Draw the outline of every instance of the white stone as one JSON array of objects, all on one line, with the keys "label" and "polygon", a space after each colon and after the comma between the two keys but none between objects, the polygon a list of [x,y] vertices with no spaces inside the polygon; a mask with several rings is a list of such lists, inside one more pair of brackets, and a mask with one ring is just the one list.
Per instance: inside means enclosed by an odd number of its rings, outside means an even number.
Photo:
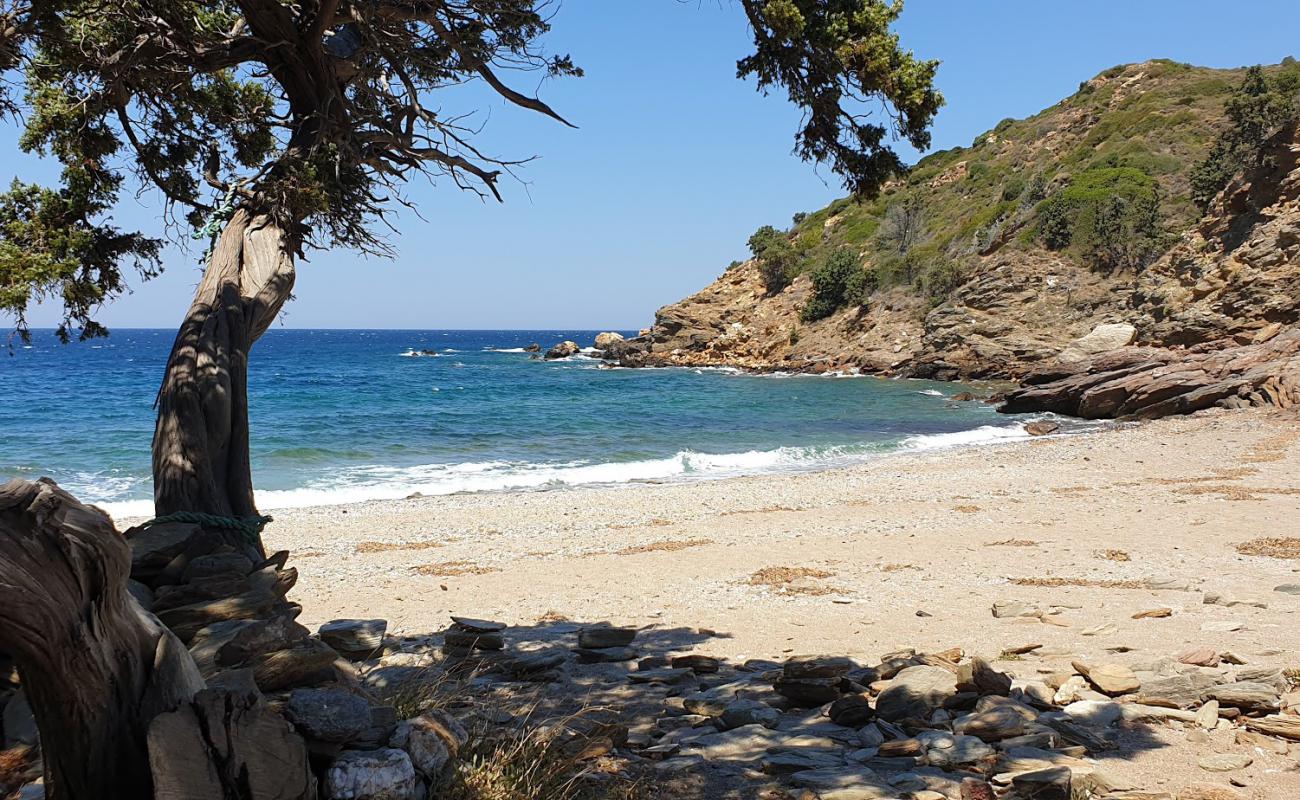
[{"label": "white stone", "polygon": [[1087,360],[1093,356],[1123,347],[1132,343],[1136,336],[1136,328],[1132,325],[1125,323],[1100,324],[1086,335],[1071,342],[1058,354],[1057,360],[1063,362],[1075,362]]},{"label": "white stone", "polygon": [[411,760],[405,751],[397,749],[382,749],[368,752],[343,751],[325,773],[326,800],[418,800],[420,793],[420,784]]}]

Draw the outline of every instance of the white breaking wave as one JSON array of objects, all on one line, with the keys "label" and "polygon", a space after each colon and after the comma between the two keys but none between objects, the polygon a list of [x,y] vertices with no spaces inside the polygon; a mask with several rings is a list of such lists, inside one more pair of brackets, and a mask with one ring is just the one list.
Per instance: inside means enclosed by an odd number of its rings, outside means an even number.
[{"label": "white breaking wave", "polygon": [[484,349],[485,352],[512,353],[524,353],[529,351],[522,347],[508,348],[497,348],[489,347]]},{"label": "white breaking wave", "polygon": [[944,397],[943,392],[933,389],[928,389],[924,390],[918,390],[916,394],[927,396],[938,397]]},{"label": "white breaking wave", "polygon": [[[420,465],[407,467],[372,465],[339,469],[330,479],[294,489],[264,489],[257,492],[258,507],[267,510],[348,504],[367,501],[403,499],[417,494],[427,496],[500,491],[528,491],[583,486],[708,479],[779,472],[803,472],[863,463],[890,452],[920,452],[956,447],[1002,443],[1030,438],[1021,421],[1005,426],[990,425],[964,431],[910,436],[897,443],[884,442],[832,447],[791,447],[720,454],[680,451],[668,458],[598,463],[577,461],[552,463],[494,461]],[[98,504],[116,518],[151,516],[151,500],[128,500]]]}]

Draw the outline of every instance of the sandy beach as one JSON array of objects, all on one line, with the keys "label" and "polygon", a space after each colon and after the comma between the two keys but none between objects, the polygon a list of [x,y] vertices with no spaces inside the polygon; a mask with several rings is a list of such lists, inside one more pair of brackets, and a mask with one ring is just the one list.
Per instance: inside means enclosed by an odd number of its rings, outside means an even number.
[{"label": "sandy beach", "polygon": [[[1030,655],[997,664],[1018,677],[1044,676],[1076,659],[1142,666],[1199,645],[1233,653],[1250,666],[1296,667],[1300,597],[1274,588],[1300,582],[1300,560],[1252,554],[1251,540],[1296,535],[1300,509],[1300,420],[1291,414],[1253,412],[1214,412],[1091,433],[987,446],[888,456],[862,466],[831,471],[678,484],[452,496],[278,512],[267,532],[268,547],[291,550],[302,577],[293,594],[309,627],[337,617],[384,617],[392,633],[423,634],[444,629],[453,613],[527,627],[546,620],[606,621],[658,630],[665,648],[741,661],[823,652],[871,660],[905,646],[932,653],[954,647],[995,659],[1005,648],[1041,643]],[[1161,748],[1146,749],[1111,766],[1139,786],[1166,790],[1215,777],[1196,768],[1196,755],[1238,748],[1231,735],[1193,744],[1181,728],[1164,728]],[[1258,798],[1300,797],[1294,744],[1290,755],[1260,752],[1238,778]],[[998,601],[1024,601],[1048,610],[1045,618],[995,618],[991,608]],[[1170,608],[1167,617],[1134,619],[1135,613]]]}]

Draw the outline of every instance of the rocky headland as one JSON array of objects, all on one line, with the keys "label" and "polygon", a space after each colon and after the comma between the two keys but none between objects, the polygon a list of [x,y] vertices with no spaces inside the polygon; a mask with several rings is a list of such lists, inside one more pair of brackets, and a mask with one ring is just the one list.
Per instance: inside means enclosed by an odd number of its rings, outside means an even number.
[{"label": "rocky headland", "polygon": [[[1005,121],[971,146],[929,156],[870,206],[842,201],[799,220],[788,234],[796,262],[806,266],[775,292],[762,257],[735,264],[703,291],[659,310],[648,334],[618,343],[605,355],[626,366],[733,366],[756,371],[841,372],[944,379],[995,378],[1029,382],[1009,408],[1110,416],[1175,414],[1213,405],[1292,405],[1300,395],[1293,328],[1300,317],[1300,133],[1294,120],[1270,136],[1252,167],[1236,176],[1202,213],[1190,202],[1191,171],[1225,121],[1218,110],[1225,87],[1240,79],[1238,74],[1151,62],[1110,70],[1082,85],[1080,93],[1028,120]],[[1163,232],[1141,240],[1146,257],[1098,265],[1107,249],[1051,246],[1043,240],[1051,198],[1100,175],[1105,180],[1150,180]],[[819,319],[808,311],[827,279],[815,268],[819,257],[837,249],[855,252],[867,273],[869,289]],[[924,256],[898,255],[900,246]]]}]

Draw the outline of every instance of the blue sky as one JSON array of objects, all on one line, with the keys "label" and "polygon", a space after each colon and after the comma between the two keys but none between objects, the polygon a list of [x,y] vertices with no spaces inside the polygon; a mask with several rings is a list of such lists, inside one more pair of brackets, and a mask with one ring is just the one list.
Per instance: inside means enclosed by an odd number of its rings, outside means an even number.
[{"label": "blue sky", "polygon": [[[297,288],[282,324],[288,327],[476,328],[634,328],[650,324],[656,308],[700,289],[745,252],[745,239],[761,224],[787,225],[793,212],[819,208],[842,193],[833,176],[790,155],[799,113],[780,96],[763,97],[735,77],[735,60],[747,53],[748,35],[739,8],[728,0],[563,0],[547,49],[571,53],[588,76],[547,82],[541,97],[580,127],[577,131],[471,91],[449,96],[445,111],[484,109],[482,146],[503,157],[541,156],[521,173],[527,184],[503,183],[506,204],[484,203],[448,184],[411,186],[410,195],[424,217],[397,214],[396,259],[366,259],[345,251],[312,254],[300,267]],[[1030,115],[1072,93],[1080,82],[1112,65],[1161,57],[1218,67],[1275,62],[1300,51],[1300,2],[1282,0],[1092,0],[1086,3],[1015,0],[908,0],[898,31],[919,56],[943,60],[937,80],[948,101],[933,130],[936,149],[968,144],[1003,118]],[[169,251],[166,273],[106,308],[99,318],[112,327],[174,327],[199,277],[196,249]],[[157,231],[158,203],[149,194],[125,201],[116,216],[121,225]],[[0,168],[0,178],[50,179],[48,167],[15,155]],[[8,124],[0,133],[1,152],[14,154],[16,133]],[[58,320],[53,309],[38,309],[30,318],[38,327]]]}]

